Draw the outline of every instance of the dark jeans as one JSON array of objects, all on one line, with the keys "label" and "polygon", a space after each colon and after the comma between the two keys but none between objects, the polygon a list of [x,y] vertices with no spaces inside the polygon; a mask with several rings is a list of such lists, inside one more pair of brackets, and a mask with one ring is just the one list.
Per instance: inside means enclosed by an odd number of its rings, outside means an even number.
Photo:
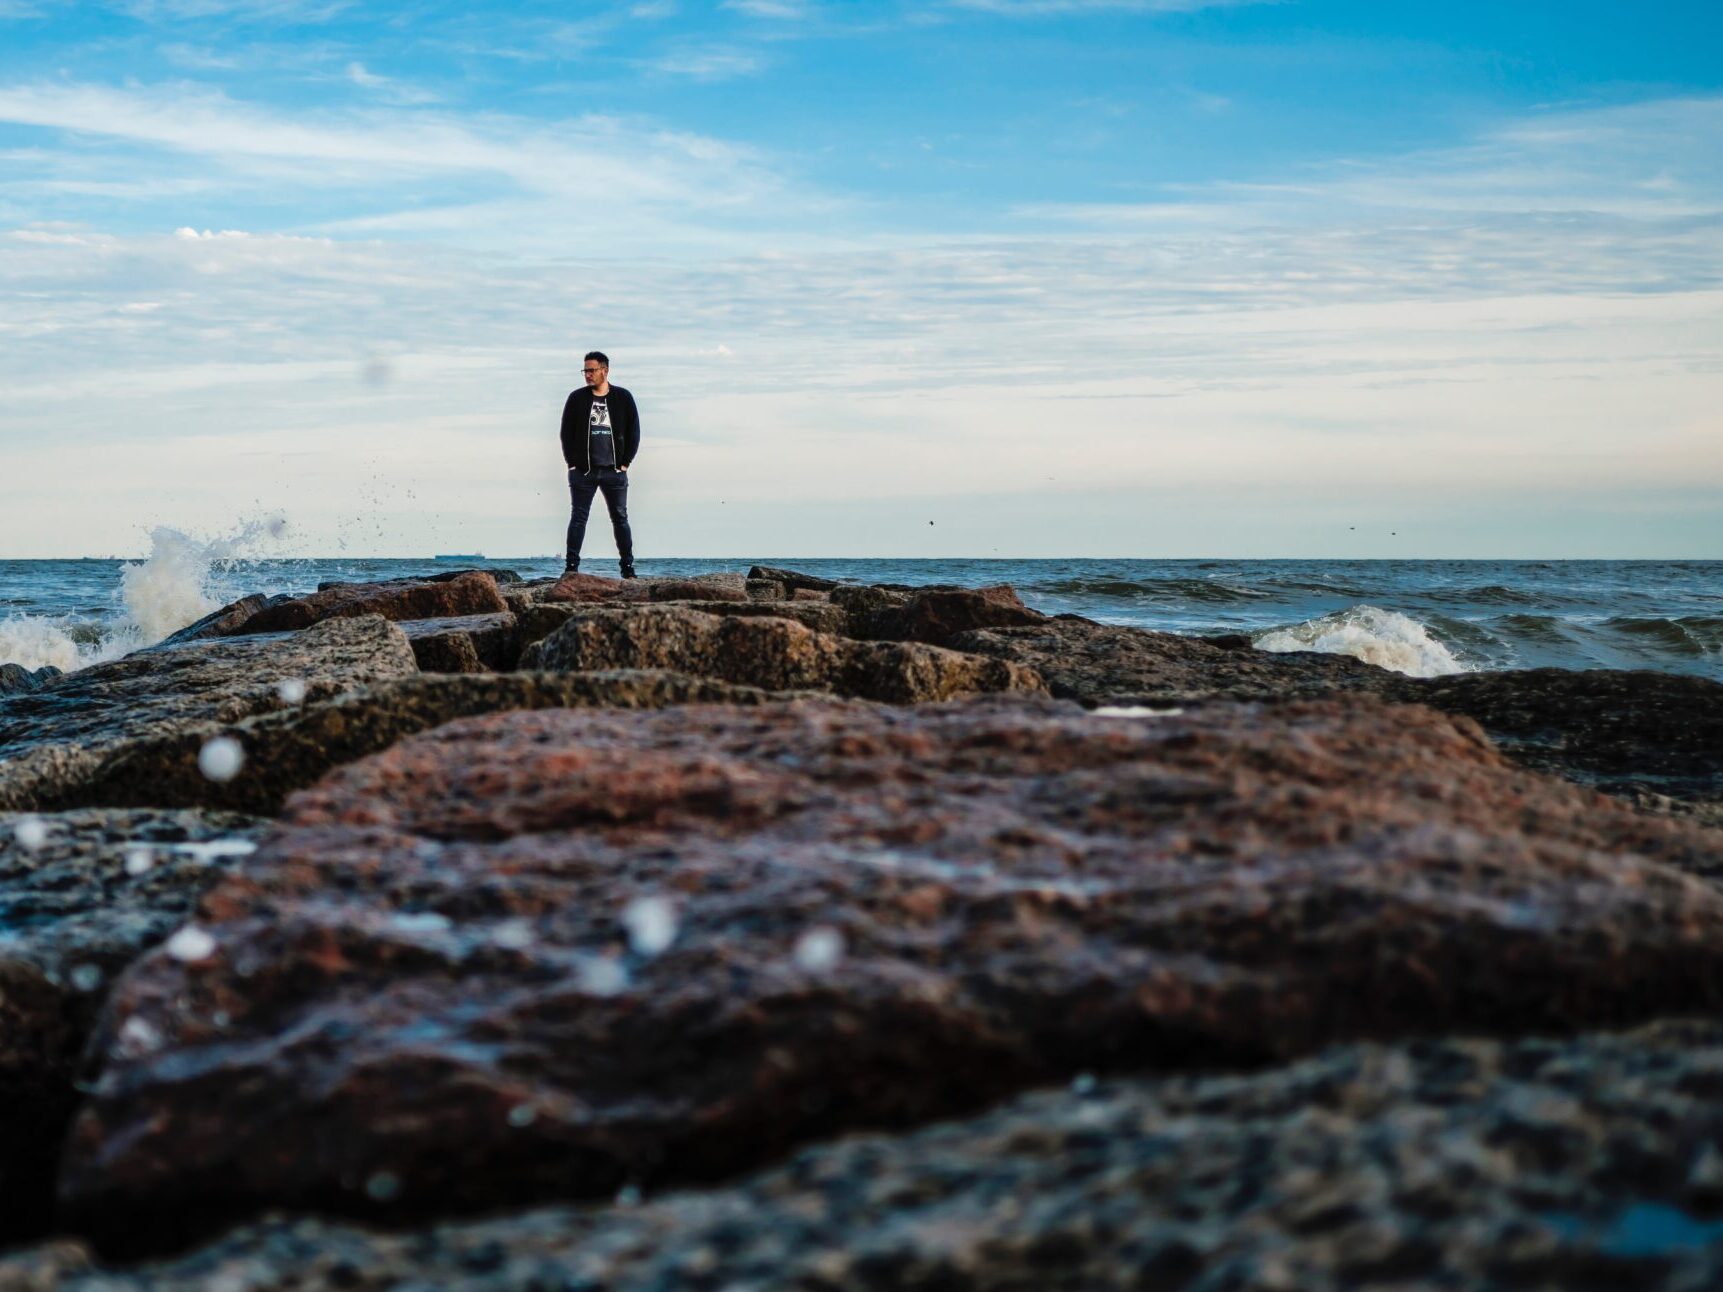
[{"label": "dark jeans", "polygon": [[572,470],[567,474],[571,497],[571,516],[567,532],[566,563],[577,567],[595,492],[602,491],[611,520],[616,545],[623,571],[631,571],[634,563],[631,531],[627,511],[628,476],[614,467],[599,467],[588,473]]}]

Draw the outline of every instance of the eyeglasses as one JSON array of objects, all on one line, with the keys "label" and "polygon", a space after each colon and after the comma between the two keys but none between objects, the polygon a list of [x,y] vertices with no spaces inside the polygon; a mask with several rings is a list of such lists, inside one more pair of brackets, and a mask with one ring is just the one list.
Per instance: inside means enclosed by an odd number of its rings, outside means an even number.
[{"label": "eyeglasses", "polygon": [[583,368],[583,374],[591,374],[603,371],[603,369],[594,367]]}]

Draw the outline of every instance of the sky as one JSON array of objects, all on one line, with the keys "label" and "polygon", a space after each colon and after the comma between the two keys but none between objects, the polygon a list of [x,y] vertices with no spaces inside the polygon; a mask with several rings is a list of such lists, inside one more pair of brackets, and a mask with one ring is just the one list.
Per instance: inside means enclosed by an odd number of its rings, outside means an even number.
[{"label": "sky", "polygon": [[1112,0],[643,0],[583,5],[363,4],[334,0],[0,0],[0,558],[139,554],[157,525],[215,537],[279,514],[289,555],[557,554],[568,509],[556,424],[587,349],[603,349],[641,407],[644,441],[630,493],[642,557],[1723,557],[1723,4],[1693,3]]}]

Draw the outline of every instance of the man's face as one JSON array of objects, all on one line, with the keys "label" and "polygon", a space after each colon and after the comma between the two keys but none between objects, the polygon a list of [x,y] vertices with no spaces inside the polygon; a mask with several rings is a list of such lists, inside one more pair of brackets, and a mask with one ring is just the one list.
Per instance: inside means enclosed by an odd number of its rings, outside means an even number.
[{"label": "man's face", "polygon": [[607,368],[593,360],[589,360],[584,362],[583,373],[586,384],[590,387],[595,388],[605,380]]}]

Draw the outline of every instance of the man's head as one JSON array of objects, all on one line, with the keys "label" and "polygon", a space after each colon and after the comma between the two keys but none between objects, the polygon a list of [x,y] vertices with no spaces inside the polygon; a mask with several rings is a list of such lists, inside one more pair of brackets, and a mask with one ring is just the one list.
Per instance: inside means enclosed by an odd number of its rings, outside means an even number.
[{"label": "man's head", "polygon": [[594,351],[586,354],[583,360],[583,376],[588,387],[597,388],[605,384],[607,377],[609,362],[607,357],[603,352]]}]

